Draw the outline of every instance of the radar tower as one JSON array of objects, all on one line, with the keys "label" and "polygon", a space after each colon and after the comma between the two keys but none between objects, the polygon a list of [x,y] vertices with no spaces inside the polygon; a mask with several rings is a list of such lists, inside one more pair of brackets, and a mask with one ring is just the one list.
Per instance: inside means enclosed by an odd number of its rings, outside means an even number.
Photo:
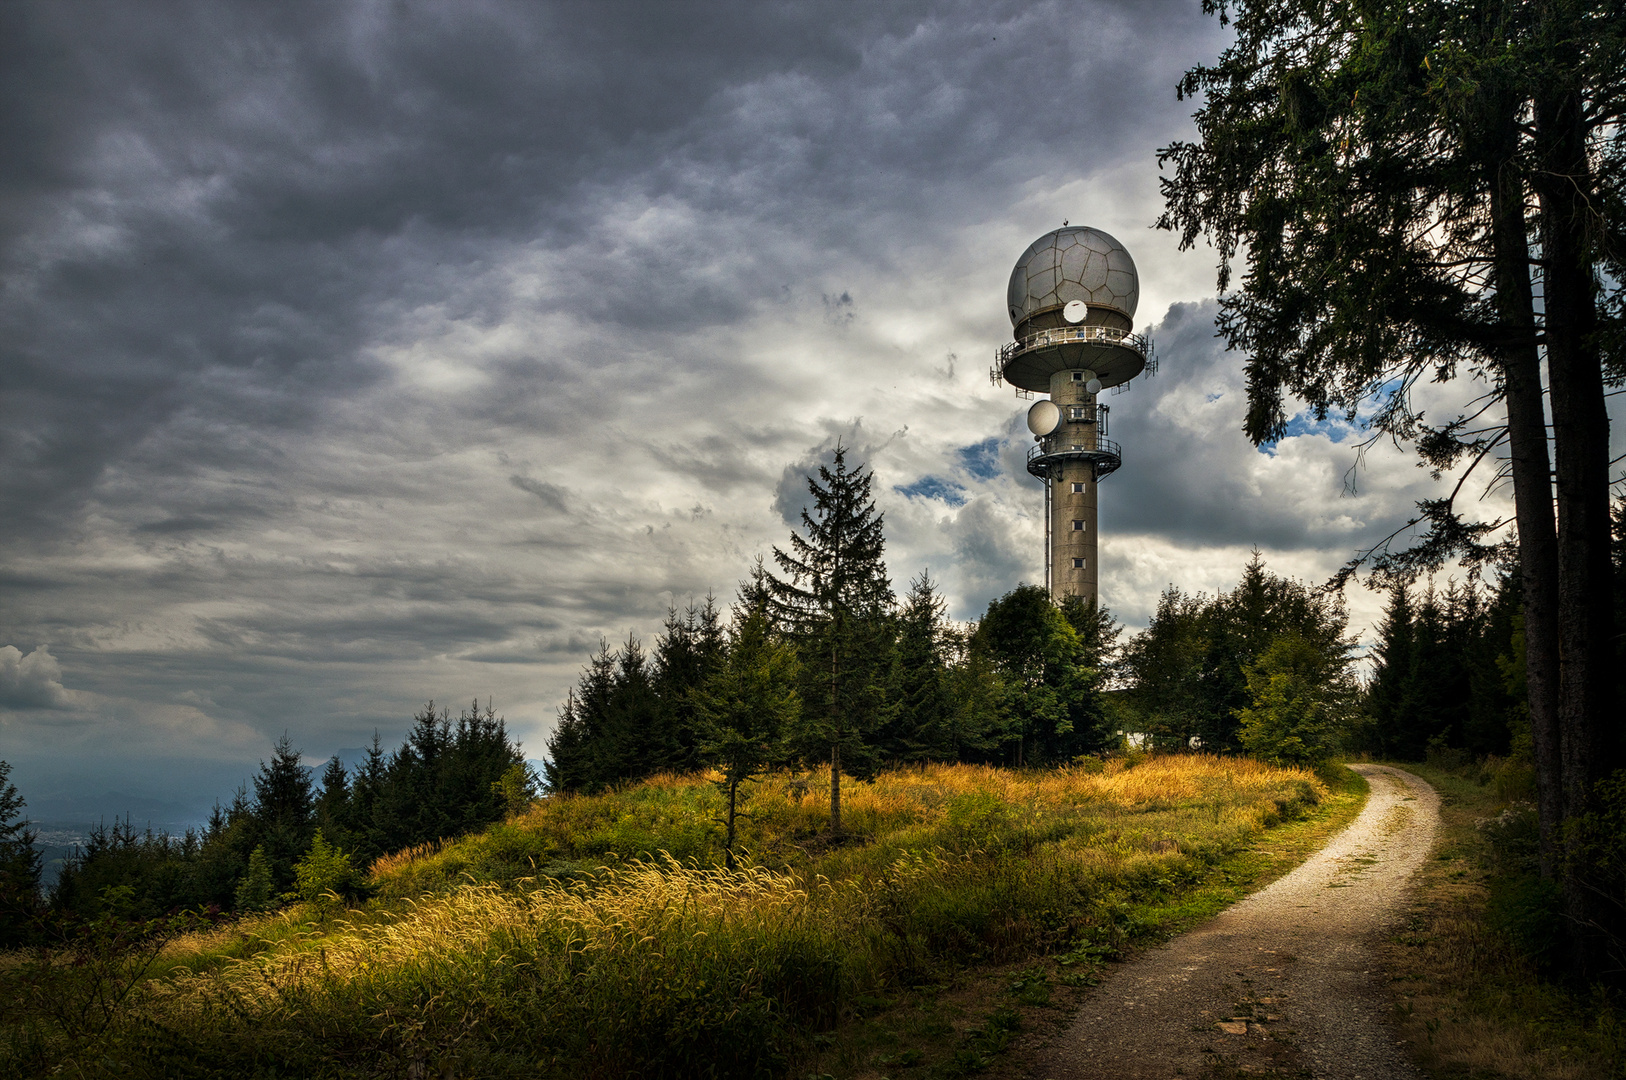
[{"label": "radar tower", "polygon": [[1057,601],[1069,595],[1098,600],[1097,484],[1122,465],[1121,448],[1107,436],[1110,407],[1097,402],[1102,390],[1123,386],[1147,369],[1151,343],[1132,329],[1138,298],[1138,275],[1130,255],[1116,239],[1094,228],[1065,226],[1037,239],[1016,263],[1008,286],[1008,310],[1013,326],[1013,341],[999,350],[990,374],[994,384],[1013,384],[1019,397],[1047,394],[1028,409],[1027,423],[1036,443],[1028,453],[1027,471],[1043,483],[1045,494],[1045,575],[1047,587]]}]

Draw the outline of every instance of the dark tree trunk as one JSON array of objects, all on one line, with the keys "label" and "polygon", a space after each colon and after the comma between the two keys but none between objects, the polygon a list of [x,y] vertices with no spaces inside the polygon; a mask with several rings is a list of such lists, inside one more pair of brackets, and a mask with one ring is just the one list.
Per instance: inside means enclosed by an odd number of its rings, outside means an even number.
[{"label": "dark tree trunk", "polygon": [[831,763],[832,772],[831,785],[831,837],[838,836],[841,832],[841,795],[840,784],[841,770],[840,745],[837,743],[832,746]]},{"label": "dark tree trunk", "polygon": [[733,849],[736,838],[737,806],[737,797],[740,780],[730,778],[728,788],[728,803],[726,827],[725,860],[726,869],[735,870],[735,860]]},{"label": "dark tree trunk", "polygon": [[1498,350],[1506,404],[1523,607],[1527,692],[1536,768],[1543,876],[1552,878],[1557,871],[1563,805],[1561,789],[1562,773],[1557,701],[1559,684],[1558,613],[1558,561],[1547,434],[1534,313],[1523,178],[1509,160],[1515,145],[1514,117],[1510,106],[1493,120],[1499,134],[1497,150],[1487,162],[1494,251],[1494,274],[1499,319],[1511,332],[1508,341]]},{"label": "dark tree trunk", "polygon": [[[1594,782],[1613,769],[1617,738],[1609,702],[1612,616],[1608,463],[1608,425],[1600,357],[1593,336],[1596,326],[1596,284],[1588,235],[1594,185],[1586,152],[1584,114],[1572,44],[1554,44],[1548,78],[1537,94],[1535,112],[1540,161],[1534,185],[1541,200],[1548,372],[1554,431],[1558,534],[1560,655],[1559,719],[1564,817],[1575,819],[1589,808]],[[1563,880],[1566,912],[1572,932],[1574,974],[1584,978],[1591,974],[1592,958],[1603,955],[1593,940],[1603,912],[1581,879],[1575,832],[1568,832]],[[1572,5],[1560,1],[1542,7],[1548,41],[1561,41],[1572,25]]]}]

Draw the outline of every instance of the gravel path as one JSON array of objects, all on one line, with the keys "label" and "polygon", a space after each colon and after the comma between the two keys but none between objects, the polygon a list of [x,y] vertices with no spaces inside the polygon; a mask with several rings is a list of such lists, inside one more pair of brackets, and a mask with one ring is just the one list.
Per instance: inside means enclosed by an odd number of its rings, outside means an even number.
[{"label": "gravel path", "polygon": [[1230,908],[1209,923],[1111,972],[1032,1075],[1043,1080],[1191,1080],[1208,1075],[1258,1074],[1360,1080],[1418,1077],[1385,1021],[1390,1003],[1372,975],[1376,965],[1371,943],[1398,913],[1410,878],[1430,852],[1438,823],[1438,796],[1424,780],[1396,769],[1365,764],[1349,766],[1371,782],[1371,798],[1355,822],[1296,870]]}]

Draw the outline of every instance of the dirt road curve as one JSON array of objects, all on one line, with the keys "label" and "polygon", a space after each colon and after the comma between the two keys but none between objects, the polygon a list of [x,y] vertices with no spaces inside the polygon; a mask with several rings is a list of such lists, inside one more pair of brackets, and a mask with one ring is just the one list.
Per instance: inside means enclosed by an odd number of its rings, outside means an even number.
[{"label": "dirt road curve", "polygon": [[1212,922],[1115,970],[1087,1001],[1075,1021],[1032,1075],[1043,1080],[1193,1080],[1211,1074],[1257,1073],[1353,1080],[1417,1077],[1386,1023],[1389,999],[1376,981],[1372,942],[1398,913],[1409,878],[1429,854],[1438,822],[1438,796],[1423,780],[1400,770],[1374,765],[1353,765],[1371,784],[1370,800],[1355,822],[1297,870],[1230,908]]}]

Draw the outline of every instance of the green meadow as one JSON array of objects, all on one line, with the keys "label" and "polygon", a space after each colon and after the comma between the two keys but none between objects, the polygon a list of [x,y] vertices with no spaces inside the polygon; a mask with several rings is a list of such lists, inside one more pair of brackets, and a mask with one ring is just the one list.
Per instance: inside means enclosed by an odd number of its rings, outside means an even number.
[{"label": "green meadow", "polygon": [[[602,795],[553,797],[478,835],[383,857],[370,870],[371,900],[346,909],[336,899],[178,934],[149,950],[41,962],[17,954],[4,967],[0,1075],[112,1077],[791,1076],[877,1008],[923,987],[943,987],[976,968],[1058,957],[1084,971],[1143,937],[1221,905],[1267,830],[1315,811],[1330,793],[1315,773],[1230,757],[1181,755],[1094,761],[1055,770],[1015,771],[968,765],[927,766],[849,782],[842,837],[829,838],[828,775],[778,773],[751,787],[735,871],[723,868],[719,790],[706,776],[661,776]],[[915,1055],[940,1076],[977,1070],[963,1055],[937,1064]]]}]

